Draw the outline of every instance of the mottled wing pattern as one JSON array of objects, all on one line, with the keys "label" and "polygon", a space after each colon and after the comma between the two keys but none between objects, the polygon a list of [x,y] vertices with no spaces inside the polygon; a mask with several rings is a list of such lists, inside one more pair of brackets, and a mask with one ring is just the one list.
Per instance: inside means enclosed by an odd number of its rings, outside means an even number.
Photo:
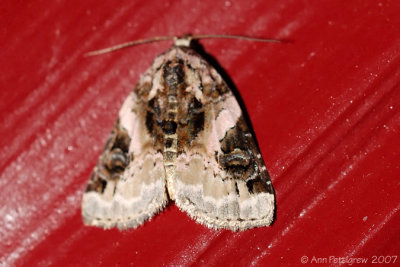
[{"label": "mottled wing pattern", "polygon": [[180,62],[183,75],[182,82],[185,86],[184,92],[180,98],[177,122],[177,149],[174,175],[168,176],[168,190],[171,198],[175,200],[178,207],[186,212],[197,221],[211,228],[225,228],[233,230],[242,230],[254,227],[270,225],[273,221],[275,201],[274,192],[269,176],[254,139],[244,119],[239,105],[236,99],[217,71],[213,68],[191,49],[183,48],[176,48],[176,62]]},{"label": "mottled wing pattern", "polygon": [[231,91],[218,73],[199,55],[189,47],[176,45],[155,59],[153,64],[124,103],[112,133],[94,171],[83,199],[82,208],[83,217],[86,224],[101,226],[107,228],[115,226],[121,228],[137,227],[164,207],[169,198],[175,201],[178,207],[186,212],[197,221],[211,228],[224,228],[232,230],[241,230],[271,224],[274,214],[275,197],[271,182],[254,139],[244,119],[239,105]]},{"label": "mottled wing pattern", "polygon": [[117,227],[121,229],[136,227],[140,225],[164,207],[168,200],[166,192],[165,175],[163,162],[162,147],[148,132],[145,126],[148,95],[151,86],[152,70],[150,69],[142,78],[134,90],[125,101],[119,113],[119,117],[115,125],[104,149],[93,172],[82,201],[82,213],[85,224],[99,226],[106,228]]}]

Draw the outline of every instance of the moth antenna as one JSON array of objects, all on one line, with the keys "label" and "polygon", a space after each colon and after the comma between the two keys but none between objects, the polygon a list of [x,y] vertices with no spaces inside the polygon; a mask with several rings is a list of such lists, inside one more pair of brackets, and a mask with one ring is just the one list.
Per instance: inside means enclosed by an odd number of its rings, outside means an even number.
[{"label": "moth antenna", "polygon": [[246,36],[238,35],[234,35],[216,34],[217,35],[211,34],[207,34],[205,35],[190,35],[188,36],[192,39],[236,39],[252,41],[261,42],[266,42],[279,43],[288,42],[285,40],[275,39],[259,38]]},{"label": "moth antenna", "polygon": [[102,49],[89,52],[85,54],[85,57],[93,56],[107,53],[111,52],[128,47],[147,43],[170,40],[176,39],[176,37],[174,36],[158,36],[160,37],[155,37],[147,39],[141,39],[124,43]]},{"label": "moth antenna", "polygon": [[185,40],[181,43],[187,47],[191,40],[196,39],[196,40],[201,39],[236,39],[252,41],[261,42],[266,42],[279,43],[288,42],[285,40],[275,39],[259,38],[237,35],[215,35],[211,34],[201,35],[194,35],[186,34],[181,37],[173,36],[163,36],[155,37],[147,39],[141,39],[120,44],[102,49],[89,52],[85,54],[85,57],[93,56],[107,53],[122,49],[127,47],[160,41],[173,40],[178,44],[181,42],[178,41]]}]

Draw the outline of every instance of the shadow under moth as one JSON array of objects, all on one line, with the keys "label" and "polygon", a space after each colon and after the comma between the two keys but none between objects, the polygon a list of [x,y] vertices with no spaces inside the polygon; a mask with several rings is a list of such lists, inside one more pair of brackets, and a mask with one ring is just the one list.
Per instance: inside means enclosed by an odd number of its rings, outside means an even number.
[{"label": "shadow under moth", "polygon": [[185,36],[177,39],[172,47],[157,57],[124,102],[111,134],[92,174],[82,201],[82,215],[85,224],[109,228],[116,227],[120,229],[135,228],[141,225],[163,209],[169,201],[173,200],[178,207],[199,223],[214,229],[244,230],[250,228],[270,225],[273,221],[275,205],[274,191],[266,168],[254,138],[246,123],[237,100],[219,73],[189,45],[193,37]]}]

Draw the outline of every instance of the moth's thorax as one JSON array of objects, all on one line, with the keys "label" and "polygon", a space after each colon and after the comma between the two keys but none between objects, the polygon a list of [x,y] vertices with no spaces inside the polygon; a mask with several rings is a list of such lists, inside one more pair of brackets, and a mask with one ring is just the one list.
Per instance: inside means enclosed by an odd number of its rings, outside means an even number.
[{"label": "moth's thorax", "polygon": [[182,152],[182,147],[190,145],[197,135],[204,127],[204,106],[201,99],[195,93],[202,90],[200,82],[193,83],[194,79],[201,79],[192,68],[190,61],[182,59],[180,53],[182,53],[181,48],[175,48],[175,51],[171,51],[171,55],[166,56],[165,60],[158,68],[160,73],[153,76],[152,85],[157,84],[156,89],[152,88],[151,90],[158,90],[155,94],[149,98],[148,103],[146,119],[147,130],[156,138],[161,140],[167,147],[170,143],[169,139],[176,137],[179,140],[177,144],[177,153]]}]

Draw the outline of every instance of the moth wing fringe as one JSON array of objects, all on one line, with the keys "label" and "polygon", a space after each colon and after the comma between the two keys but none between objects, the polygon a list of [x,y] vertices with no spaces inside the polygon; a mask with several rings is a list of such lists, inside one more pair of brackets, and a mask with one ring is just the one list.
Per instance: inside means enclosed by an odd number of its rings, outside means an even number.
[{"label": "moth wing fringe", "polygon": [[[175,193],[174,200],[177,206],[198,222],[212,229],[228,229],[233,231],[244,230],[251,228],[266,226],[270,225],[273,221],[275,206],[275,197],[273,192],[259,192],[255,194],[249,192],[249,190],[244,181],[233,179],[225,176],[225,179],[222,179],[223,172],[216,167],[218,163],[213,160],[207,166],[203,157],[198,154],[188,157],[186,162],[181,158],[176,170],[176,178],[172,184]],[[219,170],[221,174],[214,175]]]}]

